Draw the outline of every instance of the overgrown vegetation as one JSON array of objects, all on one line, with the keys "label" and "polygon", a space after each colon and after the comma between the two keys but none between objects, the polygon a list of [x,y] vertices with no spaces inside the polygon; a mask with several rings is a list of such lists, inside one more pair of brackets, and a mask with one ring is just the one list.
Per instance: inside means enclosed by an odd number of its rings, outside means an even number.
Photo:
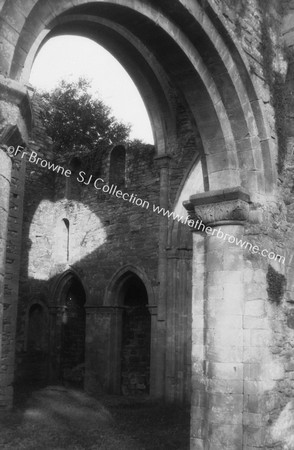
[{"label": "overgrown vegetation", "polygon": [[111,110],[102,100],[95,96],[90,91],[90,82],[81,77],[77,82],[69,82],[62,80],[56,88],[51,92],[46,92],[40,93],[40,105],[42,109],[41,118],[47,133],[52,139],[54,145],[53,147],[55,154],[62,154],[79,150],[86,149],[90,152],[96,152],[101,148],[119,143],[125,141],[129,138],[130,126],[119,121],[111,114]]}]

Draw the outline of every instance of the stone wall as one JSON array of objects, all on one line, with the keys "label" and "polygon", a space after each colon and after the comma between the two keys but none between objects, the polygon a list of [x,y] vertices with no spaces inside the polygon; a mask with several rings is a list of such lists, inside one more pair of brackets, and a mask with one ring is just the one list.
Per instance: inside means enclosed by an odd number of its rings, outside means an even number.
[{"label": "stone wall", "polygon": [[[17,357],[20,365],[24,359],[27,310],[33,302],[41,302],[50,311],[50,333],[58,340],[55,324],[62,316],[59,287],[67,273],[80,278],[86,291],[86,384],[95,390],[116,387],[120,376],[119,357],[121,348],[122,306],[119,300],[120,289],[126,281],[129,271],[134,271],[146,284],[151,306],[151,392],[172,401],[189,399],[189,384],[192,378],[191,448],[195,449],[210,448],[272,448],[281,449],[292,448],[293,392],[293,131],[285,126],[285,112],[293,116],[292,81],[283,44],[282,18],[293,5],[289,1],[246,0],[171,0],[167,2],[121,0],[104,8],[103,2],[87,5],[87,12],[95,17],[92,37],[100,41],[124,62],[138,85],[149,110],[157,145],[156,150],[150,147],[126,148],[127,173],[125,189],[150,202],[172,209],[179,200],[179,195],[197,157],[202,161],[205,194],[191,199],[190,210],[213,228],[221,226],[230,234],[285,257],[285,264],[200,233],[194,233],[193,243],[185,225],[170,224],[168,219],[83,184],[28,163],[23,234],[22,269],[20,291]],[[2,41],[5,54],[0,64],[1,75],[24,80],[27,53],[38,46],[35,39],[54,16],[58,14],[59,32],[66,30],[86,35],[89,23],[84,21],[82,1],[77,1],[78,24],[68,15],[68,25],[62,21],[69,7],[67,0],[59,1],[59,10],[49,11],[42,2],[33,1],[16,7],[23,10],[21,21],[10,19],[16,16],[9,0],[3,6]],[[81,154],[81,170],[109,181],[110,149],[104,149],[98,167],[88,166],[86,158]],[[5,99],[7,84],[1,79],[2,96],[0,107],[8,122],[15,123],[21,107],[10,91],[12,106]],[[41,134],[38,141],[31,144],[42,157],[54,157]],[[289,23],[287,39],[291,37],[292,17],[286,16]],[[71,162],[66,155],[59,163],[69,167]],[[13,342],[13,329],[5,336]],[[13,302],[8,288],[8,305]],[[192,184],[186,195],[194,194]],[[291,100],[285,109],[287,95]],[[285,79],[290,84],[285,91]]]},{"label": "stone wall", "polygon": [[[95,188],[109,183],[112,148],[102,150],[93,165],[91,155],[80,153],[54,158],[50,141],[46,136],[40,118],[40,109],[36,98],[34,102],[34,128],[26,157],[25,213],[23,227],[22,267],[20,282],[20,300],[18,310],[17,355],[16,381],[20,383],[29,378],[28,354],[26,346],[28,323],[28,312],[31,306],[39,303],[45,306],[49,315],[53,307],[59,307],[55,286],[61,276],[70,269],[82,282],[87,295],[86,364],[89,369],[86,377],[89,389],[108,389],[110,375],[107,369],[110,350],[104,345],[113,326],[105,321],[98,335],[94,325],[96,314],[100,314],[105,306],[106,292],[115,274],[124,267],[131,266],[144,272],[154,293],[153,298],[148,299],[150,306],[157,307],[157,289],[161,274],[158,274],[158,230],[160,215],[152,211],[154,205],[159,206],[159,170],[154,162],[155,152],[153,146],[138,144],[126,147],[126,167],[124,184],[119,179],[120,189],[141,200],[137,205]],[[163,351],[165,355],[161,369],[169,380],[170,387],[165,389],[170,398],[189,401],[190,381],[190,361],[189,304],[189,295],[191,283],[191,245],[184,259],[184,272],[186,276],[183,286],[184,297],[178,302],[172,298],[178,295],[177,290],[172,290],[168,300],[164,321],[166,327],[170,329],[165,338],[170,340],[170,333],[178,333],[181,338],[178,347],[184,345],[185,351],[178,354],[176,348],[170,352]],[[195,146],[199,145],[192,137],[188,118],[183,115],[179,127],[180,146],[175,151],[176,164],[171,164],[168,182],[171,186],[169,200],[166,206],[172,210],[180,185],[195,159]],[[55,162],[72,171],[72,177],[55,174],[35,163],[29,161],[29,153],[36,151],[41,159]],[[156,322],[152,332],[153,354],[156,350]],[[170,328],[175,314],[182,317],[175,329]],[[175,251],[184,241],[175,239],[172,246]],[[169,219],[164,226],[173,228],[173,220]],[[183,255],[173,255],[173,261],[181,260]],[[191,234],[186,225],[185,232],[191,241]],[[112,172],[112,184],[115,177]]]}]

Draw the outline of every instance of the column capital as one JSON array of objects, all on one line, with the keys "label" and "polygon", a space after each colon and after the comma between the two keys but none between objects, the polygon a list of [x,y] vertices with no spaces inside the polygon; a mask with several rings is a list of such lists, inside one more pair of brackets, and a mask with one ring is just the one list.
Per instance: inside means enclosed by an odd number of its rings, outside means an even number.
[{"label": "column capital", "polygon": [[250,195],[246,190],[239,186],[238,187],[219,190],[209,191],[191,196],[189,200],[183,203],[193,221],[200,220],[206,226],[213,226],[224,225],[241,224],[245,222],[249,219],[249,213]]},{"label": "column capital", "polygon": [[166,154],[164,155],[160,155],[155,157],[154,160],[155,163],[159,169],[166,168],[168,168],[172,159],[172,158],[170,155]]},{"label": "column capital", "polygon": [[157,305],[148,305],[150,304],[146,305],[147,308],[151,316],[156,316],[157,314],[157,309],[158,309]]}]

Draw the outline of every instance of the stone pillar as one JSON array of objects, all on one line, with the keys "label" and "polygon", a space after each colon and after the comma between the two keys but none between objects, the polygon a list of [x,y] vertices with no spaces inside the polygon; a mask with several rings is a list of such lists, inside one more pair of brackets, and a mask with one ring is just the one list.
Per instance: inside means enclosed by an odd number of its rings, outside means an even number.
[{"label": "stone pillar", "polygon": [[[166,340],[166,319],[167,297],[167,259],[166,250],[168,235],[168,218],[161,215],[159,218],[159,245],[158,272],[159,290],[158,288],[157,331],[157,341],[156,366],[156,378],[153,392],[156,397],[163,397],[165,392],[165,362]],[[169,168],[171,157],[168,155],[163,155],[154,159],[160,171],[160,195],[159,202],[160,206],[167,209],[169,206],[169,200],[168,196],[169,188]]]},{"label": "stone pillar", "polygon": [[[2,328],[0,359],[0,407],[8,408],[12,406],[13,391],[12,386],[14,375],[15,341],[20,265],[21,241],[23,213],[23,198],[25,175],[25,165],[17,158],[12,158],[12,170],[9,166],[9,174],[5,177],[9,179],[11,171],[11,183],[8,216],[5,274],[5,288],[4,297],[1,301],[3,306],[1,324]],[[27,141],[32,122],[30,102],[26,89],[18,83],[0,75],[0,114],[1,118],[0,131],[0,144],[8,146],[22,146]],[[2,247],[0,259],[3,258],[4,249]],[[7,203],[7,192],[3,191]],[[2,201],[2,188],[0,195]],[[2,170],[2,160],[0,166]]]},{"label": "stone pillar", "polygon": [[209,450],[224,449],[239,450],[243,448],[244,373],[244,330],[243,324],[245,299],[244,260],[243,249],[237,245],[235,239],[243,239],[244,229],[249,213],[249,195],[240,188],[209,192],[193,196],[185,205],[194,221],[193,257],[192,354],[192,422],[191,449],[196,450],[205,449]]},{"label": "stone pillar", "polygon": [[[11,173],[11,163],[10,159],[3,150],[0,149],[0,361],[2,356],[2,336],[4,331],[3,326],[4,304],[4,282],[6,262],[7,229],[8,224],[9,204]],[[10,405],[10,400],[7,401],[7,396],[10,397],[11,393],[5,391],[6,384],[6,380],[1,378],[0,381],[0,407],[5,406]]]},{"label": "stone pillar", "polygon": [[192,269],[191,264],[192,249],[180,248],[182,249],[170,249],[168,252],[168,266],[169,282],[167,286],[168,309],[167,311],[166,356],[165,398],[169,401],[174,402],[190,402],[191,372],[191,286]]},{"label": "stone pillar", "polygon": [[10,183],[11,181],[11,162],[10,158],[4,151],[0,149],[0,213],[0,299],[1,315],[4,301],[4,285],[5,265],[6,253],[7,231],[9,208]]},{"label": "stone pillar", "polygon": [[150,396],[156,397],[156,371],[157,357],[156,359],[158,345],[157,344],[157,305],[147,305],[151,318],[151,331],[150,354]]}]

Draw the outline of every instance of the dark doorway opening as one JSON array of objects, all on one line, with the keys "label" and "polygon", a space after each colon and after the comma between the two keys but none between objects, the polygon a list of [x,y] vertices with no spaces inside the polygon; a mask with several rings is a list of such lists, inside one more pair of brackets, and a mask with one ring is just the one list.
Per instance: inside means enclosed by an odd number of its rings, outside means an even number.
[{"label": "dark doorway opening", "polygon": [[76,278],[72,278],[65,291],[62,304],[61,327],[61,340],[60,363],[60,378],[63,383],[75,387],[83,388],[84,378],[85,344],[85,320],[86,318],[84,305],[86,300],[85,291],[80,281]]},{"label": "dark doorway opening", "polygon": [[149,394],[150,382],[150,351],[151,329],[151,317],[148,308],[148,297],[146,289],[142,281],[137,276],[133,275],[125,283],[124,287],[123,306],[125,307],[123,315],[122,338],[121,378],[121,390],[123,395],[130,396],[146,395]]},{"label": "dark doorway opening", "polygon": [[29,307],[27,319],[26,351],[22,361],[20,364],[19,369],[21,383],[27,386],[42,386],[47,383],[49,359],[48,346],[48,316],[45,307],[39,303],[34,303]]}]

